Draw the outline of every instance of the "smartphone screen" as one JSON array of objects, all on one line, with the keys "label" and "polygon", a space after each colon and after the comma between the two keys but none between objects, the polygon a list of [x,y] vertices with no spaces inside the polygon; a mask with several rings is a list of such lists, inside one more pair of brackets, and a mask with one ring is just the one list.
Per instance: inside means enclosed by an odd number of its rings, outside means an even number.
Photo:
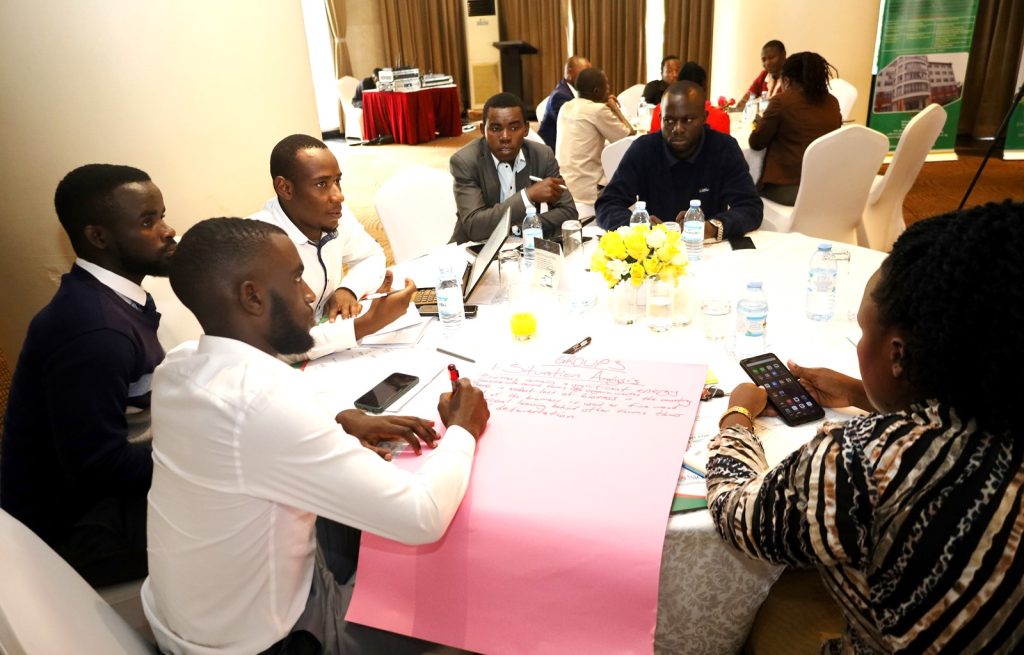
[{"label": "smartphone screen", "polygon": [[749,249],[756,249],[755,245],[752,239],[747,236],[737,237],[729,240],[732,250]]},{"label": "smartphone screen", "polygon": [[741,360],[740,365],[754,383],[765,388],[770,402],[787,425],[791,426],[823,419],[824,411],[776,356],[772,352],[757,356]]},{"label": "smartphone screen", "polygon": [[417,376],[397,372],[390,375],[354,402],[355,407],[374,413],[380,413],[415,386],[420,381]]}]

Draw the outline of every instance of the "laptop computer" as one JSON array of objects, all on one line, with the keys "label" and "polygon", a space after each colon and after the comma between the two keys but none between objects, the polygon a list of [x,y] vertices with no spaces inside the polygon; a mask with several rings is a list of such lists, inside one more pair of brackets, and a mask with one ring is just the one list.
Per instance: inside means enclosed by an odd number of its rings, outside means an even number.
[{"label": "laptop computer", "polygon": [[[490,263],[494,260],[508,237],[510,226],[510,211],[508,208],[474,259],[472,266],[467,265],[462,277],[463,299],[467,301],[482,279]],[[437,304],[436,291],[433,287],[417,289],[413,299],[414,304],[418,307],[429,304]]]}]

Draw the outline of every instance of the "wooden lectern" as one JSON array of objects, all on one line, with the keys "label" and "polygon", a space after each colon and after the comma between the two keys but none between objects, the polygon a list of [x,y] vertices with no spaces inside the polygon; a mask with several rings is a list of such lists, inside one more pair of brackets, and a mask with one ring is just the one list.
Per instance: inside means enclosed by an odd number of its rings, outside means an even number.
[{"label": "wooden lectern", "polygon": [[526,54],[534,54],[538,52],[537,48],[523,41],[499,41],[492,44],[501,51],[501,69],[502,91],[511,93],[524,100],[521,55]]}]

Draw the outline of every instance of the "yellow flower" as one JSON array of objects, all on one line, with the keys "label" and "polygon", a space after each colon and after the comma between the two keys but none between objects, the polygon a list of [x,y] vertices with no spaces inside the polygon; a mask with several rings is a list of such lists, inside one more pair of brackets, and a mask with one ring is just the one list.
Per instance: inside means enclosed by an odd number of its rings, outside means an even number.
[{"label": "yellow flower", "polygon": [[602,275],[610,288],[616,286],[621,280],[621,278],[616,276],[606,269]]},{"label": "yellow flower", "polygon": [[660,248],[655,253],[659,260],[666,263],[670,263],[676,255],[680,252],[677,246],[667,244]]},{"label": "yellow flower", "polygon": [[598,249],[593,253],[591,261],[591,270],[596,272],[603,273],[606,269],[606,265],[607,257],[602,250]]},{"label": "yellow flower", "polygon": [[640,261],[648,256],[649,250],[646,239],[646,235],[644,230],[635,230],[624,239],[624,245],[627,254],[635,260]]},{"label": "yellow flower", "polygon": [[645,272],[648,276],[652,276],[658,274],[662,267],[662,261],[656,257],[644,258],[643,265]]},{"label": "yellow flower", "polygon": [[646,241],[648,246],[652,249],[657,249],[662,247],[666,243],[667,237],[665,228],[661,225],[653,227],[646,235]]},{"label": "yellow flower", "polygon": [[644,266],[639,263],[630,264],[629,272],[630,278],[634,286],[640,286],[643,282],[645,275],[645,271]]},{"label": "yellow flower", "polygon": [[666,236],[665,245],[668,246],[674,246],[678,247],[678,245],[681,239],[681,233],[676,231],[669,231],[665,231]]},{"label": "yellow flower", "polygon": [[622,236],[616,231],[611,231],[605,233],[601,238],[599,244],[601,249],[604,251],[608,258],[615,259],[624,259],[626,256],[626,250],[624,245]]}]

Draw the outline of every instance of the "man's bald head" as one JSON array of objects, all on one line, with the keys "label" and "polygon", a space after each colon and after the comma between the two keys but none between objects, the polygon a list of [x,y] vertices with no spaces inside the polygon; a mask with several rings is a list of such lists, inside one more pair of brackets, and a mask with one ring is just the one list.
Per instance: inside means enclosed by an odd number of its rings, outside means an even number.
[{"label": "man's bald head", "polygon": [[[286,236],[285,232],[276,226],[262,221],[237,218],[211,218],[198,223],[188,230],[181,239],[171,264],[170,281],[173,290],[185,306],[194,314],[207,332],[209,323],[222,317],[241,282],[251,277],[254,270],[260,267],[262,259],[270,247],[272,235]],[[177,254],[183,255],[179,261]]]},{"label": "man's bald head", "polygon": [[588,59],[584,57],[575,55],[568,58],[564,67],[564,79],[571,85],[575,86],[579,73],[591,67],[591,65]]}]

